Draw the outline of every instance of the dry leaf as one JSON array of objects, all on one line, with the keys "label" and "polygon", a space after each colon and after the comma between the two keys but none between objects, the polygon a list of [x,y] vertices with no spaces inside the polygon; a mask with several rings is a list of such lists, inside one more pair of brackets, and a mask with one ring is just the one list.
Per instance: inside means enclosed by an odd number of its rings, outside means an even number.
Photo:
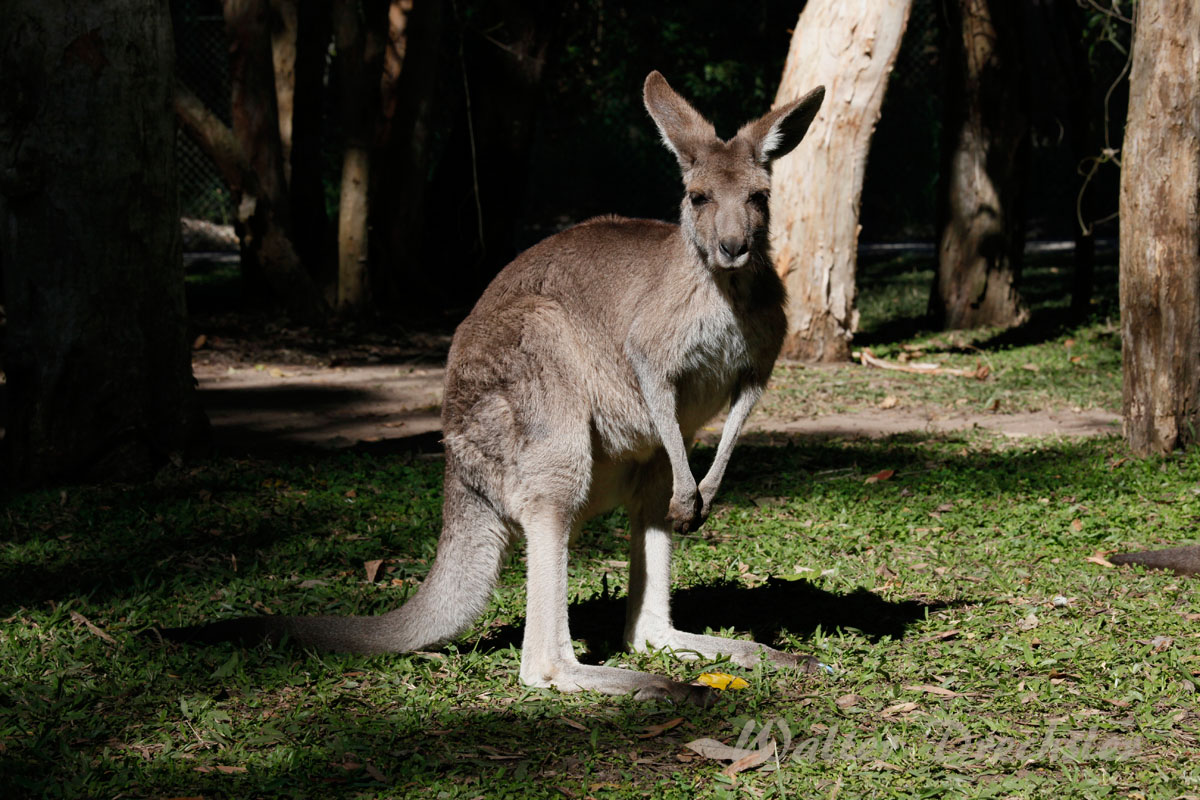
[{"label": "dry leaf", "polygon": [[1036,372],[1040,371],[1040,368],[1037,364],[1029,363],[1022,366],[1022,368],[1029,371]]},{"label": "dry leaf", "polygon": [[1115,568],[1115,565],[1108,560],[1104,555],[1102,551],[1097,551],[1097,553],[1091,556],[1085,557],[1083,561],[1093,563],[1109,569]]},{"label": "dry leaf", "polygon": [[882,716],[893,716],[910,713],[918,708],[918,704],[911,701],[896,704],[883,710]]},{"label": "dry leaf", "polygon": [[681,717],[678,717],[663,723],[647,727],[643,733],[637,734],[637,738],[653,738],[658,736],[665,732],[674,728],[681,724],[685,719]]},{"label": "dry leaf", "polygon": [[725,673],[703,673],[697,677],[697,681],[712,688],[722,691],[729,689],[734,690],[740,690],[748,687],[749,683],[742,678],[733,676]]},{"label": "dry leaf", "polygon": [[772,738],[766,746],[755,750],[735,761],[722,770],[722,774],[728,777],[732,777],[739,773],[759,766],[774,756],[776,752],[776,743]]},{"label": "dry leaf", "polygon": [[199,334],[194,340],[192,344],[192,350],[198,350],[204,347],[207,342],[207,338],[205,334]]},{"label": "dry leaf", "polygon": [[950,630],[944,631],[926,636],[919,640],[919,642],[924,643],[949,639],[954,638],[960,635],[961,631],[957,629],[952,629]]},{"label": "dry leaf", "polygon": [[905,686],[905,690],[918,691],[948,697],[957,697],[962,696],[957,692],[940,686],[928,685],[921,685]]},{"label": "dry leaf", "polygon": [[1039,625],[1039,620],[1035,613],[1031,613],[1027,616],[1018,622],[1017,627],[1022,630],[1031,630],[1035,628]]},{"label": "dry leaf", "polygon": [[1130,707],[1131,703],[1129,701],[1105,698],[1105,702],[1117,707],[1122,708],[1126,708]]},{"label": "dry leaf", "polygon": [[893,395],[888,395],[878,403],[878,408],[886,410],[889,409],[894,408],[899,405],[899,401],[897,397]]},{"label": "dry leaf", "polygon": [[577,721],[564,716],[560,717],[561,721],[568,725],[570,727],[580,731],[586,732],[589,729],[584,725]]},{"label": "dry leaf", "polygon": [[1070,524],[1070,526],[1074,531],[1079,532],[1083,530],[1083,524],[1080,518],[1075,518]]},{"label": "dry leaf", "polygon": [[752,750],[730,746],[710,738],[703,738],[686,743],[685,747],[706,758],[717,760],[737,761],[754,752]]},{"label": "dry leaf", "polygon": [[366,581],[369,583],[374,583],[380,568],[383,562],[380,558],[363,562],[366,575]]},{"label": "dry leaf", "polygon": [[82,624],[94,635],[106,642],[113,645],[117,644],[115,639],[93,623],[79,612],[73,611],[70,614],[71,619],[78,624]]},{"label": "dry leaf", "polygon": [[889,480],[895,475],[895,470],[889,469],[885,469],[867,478],[864,482],[869,484]]},{"label": "dry leaf", "polygon": [[841,696],[834,702],[839,708],[844,709],[852,707],[861,701],[861,697],[852,693]]}]

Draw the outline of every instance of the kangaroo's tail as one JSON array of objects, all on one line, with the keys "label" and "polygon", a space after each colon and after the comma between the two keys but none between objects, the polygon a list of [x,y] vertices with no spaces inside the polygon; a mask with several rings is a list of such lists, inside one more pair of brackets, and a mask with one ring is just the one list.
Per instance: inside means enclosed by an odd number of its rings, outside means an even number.
[{"label": "kangaroo's tail", "polygon": [[1150,568],[1171,569],[1180,574],[1187,575],[1200,573],[1200,544],[1167,549],[1121,554],[1110,556],[1109,561],[1116,564],[1140,564]]},{"label": "kangaroo's tail", "polygon": [[198,642],[238,641],[246,644],[287,639],[312,649],[364,653],[404,652],[435,647],[457,637],[482,613],[490,598],[509,544],[509,532],[493,509],[476,496],[447,481],[443,531],[434,565],[414,596],[400,608],[378,616],[250,617],[223,620],[203,625],[158,631],[167,639]]}]

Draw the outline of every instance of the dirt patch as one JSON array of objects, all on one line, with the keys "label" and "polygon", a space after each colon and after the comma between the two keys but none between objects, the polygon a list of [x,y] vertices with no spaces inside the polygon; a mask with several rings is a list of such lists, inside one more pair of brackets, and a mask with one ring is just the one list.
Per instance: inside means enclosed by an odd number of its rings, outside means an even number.
[{"label": "dirt patch", "polygon": [[[252,363],[210,353],[197,359],[194,367],[202,401],[213,424],[215,441],[225,451],[312,447],[337,448],[368,445],[427,446],[440,438],[440,408],[444,368],[424,361],[413,363],[324,364],[310,357]],[[1018,413],[976,413],[959,410],[907,407],[826,414],[803,418],[779,418],[757,411],[747,424],[747,433],[791,437],[827,436],[879,438],[904,433],[942,433],[982,429],[1010,436],[1093,436],[1120,433],[1120,416],[1103,410],[1059,410]],[[720,419],[704,429],[700,438],[711,442],[720,437]]]}]

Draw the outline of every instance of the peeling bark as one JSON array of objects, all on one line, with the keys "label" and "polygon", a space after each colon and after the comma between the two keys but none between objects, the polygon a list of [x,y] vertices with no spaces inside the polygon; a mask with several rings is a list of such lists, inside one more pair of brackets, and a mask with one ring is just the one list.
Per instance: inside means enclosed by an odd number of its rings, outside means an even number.
[{"label": "peeling bark", "polygon": [[1122,162],[1120,205],[1120,294],[1123,365],[1124,436],[1136,454],[1163,453],[1195,443],[1200,435],[1200,96],[1200,0],[1141,0],[1136,9],[1129,107]]},{"label": "peeling bark", "polygon": [[812,361],[847,360],[857,319],[855,277],[861,194],[871,136],[879,118],[884,92],[911,11],[911,0],[880,0],[852,5],[839,0],[810,0],[800,15],[789,50],[775,105],[793,100],[818,85],[826,86],[825,103],[798,149],[774,167],[771,200],[772,232],[776,268],[787,285],[789,328],[782,355]]}]

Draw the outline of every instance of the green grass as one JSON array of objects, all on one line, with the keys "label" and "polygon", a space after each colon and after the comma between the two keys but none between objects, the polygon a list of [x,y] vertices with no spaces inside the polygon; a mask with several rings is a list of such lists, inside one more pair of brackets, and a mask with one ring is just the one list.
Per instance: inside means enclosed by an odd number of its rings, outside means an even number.
[{"label": "green grass", "polygon": [[[0,797],[596,797],[1171,797],[1200,794],[1200,728],[1195,687],[1200,673],[1200,606],[1196,580],[1085,561],[1098,551],[1193,541],[1200,516],[1200,452],[1134,461],[1118,439],[1022,439],[975,432],[961,435],[905,434],[878,441],[836,438],[739,447],[713,517],[698,534],[680,537],[675,570],[677,620],[683,628],[720,630],[816,655],[831,671],[812,676],[623,653],[620,646],[627,559],[624,517],[616,514],[591,522],[571,561],[572,628],[583,658],[691,679],[713,668],[744,676],[750,688],[724,693],[707,709],[526,689],[516,678],[524,610],[521,551],[514,555],[490,606],[473,630],[442,652],[370,657],[308,653],[288,648],[161,645],[144,630],[248,613],[375,613],[397,606],[428,570],[440,523],[441,461],[434,457],[327,453],[276,460],[212,459],[135,486],[75,487],[6,497],[0,521]],[[1064,338],[1090,343],[1084,363],[1056,367],[1054,386],[995,382],[1030,407],[1115,392],[1103,312],[1086,325],[985,353],[995,363],[1059,364]],[[781,758],[732,780],[682,745],[705,736],[731,744],[769,724]],[[890,339],[882,319],[863,326],[882,355],[926,340],[918,329]],[[814,386],[853,372],[797,371]],[[386,559],[376,583],[365,583],[363,561]],[[927,391],[934,378],[918,377],[907,391]],[[677,718],[684,722],[656,735],[651,727]],[[846,403],[875,404],[864,389]],[[713,452],[702,448],[695,455],[698,470]],[[882,470],[896,471],[889,480],[866,482]]]},{"label": "green grass", "polygon": [[1056,265],[1035,263],[1025,271],[1032,322],[1016,330],[984,329],[968,331],[935,332],[924,329],[924,315],[933,273],[928,261],[901,258],[862,266],[860,277],[860,329],[852,345],[856,352],[868,347],[874,355],[892,361],[908,360],[970,370],[986,365],[989,374],[985,380],[943,375],[918,375],[853,365],[832,369],[782,363],[775,371],[771,389],[763,400],[763,411],[789,418],[875,408],[890,395],[898,408],[1003,413],[1068,409],[1121,411],[1120,333],[1115,305],[1116,281],[1115,266],[1103,263],[1098,269],[1098,291],[1093,313],[1082,325],[1070,323],[1067,272]]}]

